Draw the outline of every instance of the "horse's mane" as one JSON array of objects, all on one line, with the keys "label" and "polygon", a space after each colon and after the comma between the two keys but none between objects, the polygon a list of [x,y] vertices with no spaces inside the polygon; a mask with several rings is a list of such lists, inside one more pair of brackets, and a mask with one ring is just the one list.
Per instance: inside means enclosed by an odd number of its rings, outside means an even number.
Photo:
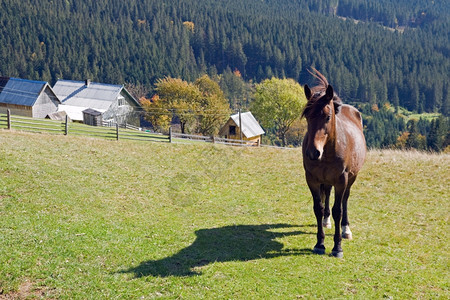
[{"label": "horse's mane", "polygon": [[[302,113],[302,117],[306,117],[308,115],[313,111],[321,110],[325,104],[322,106],[323,103],[317,103],[319,99],[323,96],[327,89],[329,85],[328,81],[325,76],[312,66],[311,70],[307,70],[311,75],[315,77],[318,83],[317,85],[311,88],[311,93],[312,95],[310,99],[307,99],[307,103]],[[335,108],[335,113],[339,113],[339,109],[342,104],[342,101],[338,95],[334,92],[333,101]]]},{"label": "horse's mane", "polygon": [[317,79],[318,83],[317,85],[311,88],[312,95],[316,95],[314,94],[325,92],[329,84],[325,76],[316,69],[313,67],[312,66],[312,71],[310,70],[308,70],[309,73]]}]

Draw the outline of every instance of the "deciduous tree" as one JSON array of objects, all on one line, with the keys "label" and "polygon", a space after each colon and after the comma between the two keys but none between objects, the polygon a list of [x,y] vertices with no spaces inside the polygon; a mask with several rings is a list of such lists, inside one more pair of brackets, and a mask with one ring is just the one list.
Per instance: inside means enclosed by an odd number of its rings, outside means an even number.
[{"label": "deciduous tree", "polygon": [[161,100],[158,95],[154,95],[150,100],[142,96],[139,100],[145,112],[145,119],[151,123],[155,131],[167,131],[170,125],[172,114],[165,106],[165,104]]},{"label": "deciduous tree", "polygon": [[199,101],[201,97],[201,93],[197,86],[186,81],[176,78],[167,77],[163,79],[159,79],[155,85],[157,93],[163,103],[164,108],[172,111],[174,116],[175,116],[179,119],[182,133],[186,133],[194,124],[196,120],[195,114],[199,107]]},{"label": "deciduous tree", "polygon": [[286,134],[296,119],[299,119],[302,111],[306,103],[306,98],[304,95],[303,89],[300,84],[291,79],[285,79],[271,78],[273,79],[268,79],[256,85],[256,90],[254,96],[255,99],[252,105],[251,109],[255,116],[266,129],[273,128],[278,136],[282,141],[284,147],[286,144]]},{"label": "deciduous tree", "polygon": [[213,135],[217,134],[220,128],[229,116],[230,112],[229,104],[222,91],[218,83],[211,79],[208,75],[205,75],[196,80],[195,84],[199,89],[201,93],[200,103],[199,104],[200,108],[198,119],[198,131],[205,135]]}]

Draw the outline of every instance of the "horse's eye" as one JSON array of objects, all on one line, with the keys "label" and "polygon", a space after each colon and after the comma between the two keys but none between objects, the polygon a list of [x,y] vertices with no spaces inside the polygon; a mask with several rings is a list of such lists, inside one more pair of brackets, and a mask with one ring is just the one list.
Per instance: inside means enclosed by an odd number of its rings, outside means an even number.
[{"label": "horse's eye", "polygon": [[329,122],[331,118],[332,117],[328,115],[326,118],[326,122]]}]

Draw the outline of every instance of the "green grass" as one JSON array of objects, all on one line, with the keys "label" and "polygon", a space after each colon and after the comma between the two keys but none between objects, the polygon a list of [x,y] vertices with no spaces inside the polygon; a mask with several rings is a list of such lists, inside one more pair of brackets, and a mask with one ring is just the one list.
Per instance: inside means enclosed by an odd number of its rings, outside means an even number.
[{"label": "green grass", "polygon": [[[421,118],[426,120],[429,121],[439,118],[442,115],[439,113],[416,113],[409,111],[406,109],[402,107],[399,107],[399,114],[404,117],[405,120],[408,121],[413,119],[414,120],[420,120]],[[392,108],[392,112],[393,111],[396,109]]]},{"label": "green grass", "polygon": [[[343,242],[344,259],[311,254],[316,232],[311,197],[305,183],[301,159],[301,151],[266,148],[241,148],[207,144],[193,145],[106,140],[80,137],[27,133],[1,130],[0,138],[0,298],[103,299],[179,299],[295,299],[299,298],[414,299],[449,299],[449,174],[450,156],[401,151],[371,151],[350,196],[349,214],[354,240]],[[327,230],[326,245],[328,254],[333,246],[332,230]]]}]

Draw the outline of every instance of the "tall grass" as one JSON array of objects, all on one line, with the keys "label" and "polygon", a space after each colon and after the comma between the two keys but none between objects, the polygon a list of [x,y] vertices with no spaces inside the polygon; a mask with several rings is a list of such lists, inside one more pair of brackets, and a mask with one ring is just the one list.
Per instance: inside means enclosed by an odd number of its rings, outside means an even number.
[{"label": "tall grass", "polygon": [[[36,297],[70,299],[135,299],[168,298],[195,299],[199,298],[252,299],[340,298],[449,299],[449,254],[448,250],[449,172],[450,156],[412,152],[390,151],[371,151],[350,196],[349,214],[354,240],[343,242],[344,256],[342,260],[312,254],[316,230],[311,198],[305,183],[301,161],[301,151],[264,148],[238,148],[207,144],[188,145],[115,141],[76,137],[0,131],[0,299]],[[329,253],[333,245],[332,230],[328,230],[325,242]]]}]

